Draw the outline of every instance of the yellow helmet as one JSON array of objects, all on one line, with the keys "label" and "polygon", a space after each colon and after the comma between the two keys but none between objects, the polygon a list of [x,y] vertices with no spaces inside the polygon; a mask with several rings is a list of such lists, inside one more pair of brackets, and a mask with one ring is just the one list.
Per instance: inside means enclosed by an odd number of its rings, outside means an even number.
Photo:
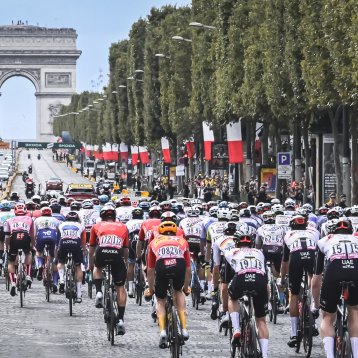
[{"label": "yellow helmet", "polygon": [[175,235],[177,231],[177,226],[174,222],[168,221],[163,221],[159,226],[158,230],[159,234],[170,235]]}]

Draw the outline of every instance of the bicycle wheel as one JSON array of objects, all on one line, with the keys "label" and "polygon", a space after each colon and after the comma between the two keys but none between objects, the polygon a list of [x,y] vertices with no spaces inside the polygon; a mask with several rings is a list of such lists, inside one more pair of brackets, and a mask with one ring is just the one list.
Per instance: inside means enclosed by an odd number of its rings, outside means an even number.
[{"label": "bicycle wheel", "polygon": [[303,328],[303,318],[302,311],[299,316],[298,318],[297,333],[297,343],[295,352],[298,353],[299,353],[301,345],[302,340]]},{"label": "bicycle wheel", "polygon": [[340,356],[347,358],[351,358],[353,357],[352,353],[352,349],[351,347],[349,333],[346,331],[345,331],[343,336],[342,345],[342,355]]},{"label": "bicycle wheel", "polygon": [[93,281],[92,272],[88,272],[88,296],[91,300],[93,297]]},{"label": "bicycle wheel", "polygon": [[69,306],[69,312],[71,317],[73,313],[73,283],[72,270],[68,268],[67,270],[66,281],[67,286],[66,288],[66,292],[68,296]]},{"label": "bicycle wheel", "polygon": [[51,278],[50,270],[47,266],[46,268],[45,273],[45,280],[46,284],[45,288],[46,292],[46,301],[49,302],[50,302],[50,297],[52,281]]},{"label": "bicycle wheel", "polygon": [[253,317],[249,323],[249,325],[248,330],[250,339],[249,340],[249,357],[256,358],[258,358],[259,357],[258,352],[258,339],[256,331],[256,327],[255,320]]},{"label": "bicycle wheel", "polygon": [[111,343],[111,345],[114,345],[115,327],[115,316],[113,302],[113,293],[111,289],[110,290],[107,302],[109,316],[107,320],[107,333],[108,339]]},{"label": "bicycle wheel", "polygon": [[229,334],[230,353],[230,357],[232,358],[236,357],[236,352],[238,351],[237,346],[232,344],[233,331],[231,319],[230,318],[228,330]]},{"label": "bicycle wheel", "polygon": [[171,357],[174,358],[178,358],[180,353],[180,347],[179,326],[178,317],[174,307],[171,307],[171,319],[172,317],[170,324],[171,336],[170,349]]},{"label": "bicycle wheel", "polygon": [[279,297],[277,295],[277,291],[275,285],[273,285],[273,292],[271,293],[273,298],[272,301],[272,307],[273,323],[276,324],[277,324],[278,307]]},{"label": "bicycle wheel", "polygon": [[18,276],[18,280],[20,295],[20,307],[23,307],[24,292],[24,288],[23,284],[24,280],[24,274],[23,269],[20,269],[20,272]]},{"label": "bicycle wheel", "polygon": [[310,301],[308,298],[302,308],[304,320],[303,320],[302,339],[306,358],[309,358],[311,354],[313,339],[313,329],[314,321],[313,316],[310,310]]}]

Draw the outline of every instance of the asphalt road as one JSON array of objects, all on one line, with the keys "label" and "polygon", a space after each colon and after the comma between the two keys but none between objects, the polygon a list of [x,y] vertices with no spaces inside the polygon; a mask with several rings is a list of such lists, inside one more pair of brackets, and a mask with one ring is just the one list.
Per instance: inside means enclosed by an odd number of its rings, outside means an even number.
[{"label": "asphalt road", "polygon": [[[0,277],[0,302],[1,306],[0,317],[1,330],[0,339],[0,357],[55,357],[108,357],[112,356],[131,357],[169,357],[169,351],[158,349],[158,328],[150,317],[151,305],[145,302],[142,307],[138,307],[132,299],[128,299],[128,304],[125,315],[127,332],[124,336],[115,338],[115,346],[111,347],[106,338],[106,329],[103,319],[102,312],[94,307],[94,300],[90,300],[87,296],[87,289],[84,285],[83,303],[74,305],[74,317],[69,317],[68,304],[64,296],[57,294],[52,296],[50,303],[45,302],[45,290],[40,282],[34,281],[32,288],[27,292],[25,299],[25,306],[21,310],[18,296],[11,297],[5,289],[5,279]],[[210,302],[206,303],[197,310],[192,309],[190,299],[187,303],[190,339],[183,348],[183,357],[229,357],[229,339],[222,334],[218,334],[217,323],[210,319]],[[74,182],[87,182],[87,180],[74,173],[62,163],[53,163],[51,151],[41,151],[41,161],[36,158],[37,151],[30,151],[34,171],[33,177],[36,183],[44,184],[45,180],[52,176],[59,176],[66,184]],[[278,325],[269,324],[270,336],[270,357],[303,357],[303,354],[295,354],[293,350],[288,347],[286,343],[289,338],[289,318],[286,314],[278,317]],[[324,357],[320,338],[315,338],[312,357]],[[20,171],[26,169],[30,162],[27,158],[27,151],[23,151],[20,157]],[[15,180],[13,189],[23,193],[23,183],[20,176]]]}]

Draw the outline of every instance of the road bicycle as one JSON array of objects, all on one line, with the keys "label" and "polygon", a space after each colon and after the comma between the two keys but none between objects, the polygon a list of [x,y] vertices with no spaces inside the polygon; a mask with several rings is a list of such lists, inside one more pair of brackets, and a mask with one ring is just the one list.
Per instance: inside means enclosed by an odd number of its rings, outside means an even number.
[{"label": "road bicycle", "polygon": [[190,288],[191,286],[191,293],[192,305],[197,311],[199,307],[199,303],[201,303],[201,299],[200,295],[201,293],[201,289],[199,277],[197,271],[197,267],[196,263],[192,258],[191,261],[191,270],[192,274],[191,279],[191,283]]},{"label": "road bicycle", "polygon": [[53,279],[52,264],[52,260],[50,260],[49,249],[49,245],[45,243],[45,247],[43,252],[44,260],[44,265],[45,265],[43,273],[43,283],[45,287],[46,299],[47,302],[50,302],[50,295],[53,289]]},{"label": "road bicycle", "polygon": [[26,278],[25,265],[25,261],[26,255],[24,254],[22,249],[18,249],[18,265],[17,284],[17,288],[20,295],[20,307],[24,307],[24,299],[27,288]]},{"label": "road bicycle", "polygon": [[168,339],[168,347],[170,350],[170,355],[172,358],[176,358],[182,355],[182,348],[184,341],[182,335],[182,331],[177,311],[174,305],[173,298],[174,292],[173,285],[173,281],[171,278],[169,281],[167,296],[167,301],[165,306],[166,322],[166,331]]},{"label": "road bicycle", "polygon": [[68,299],[69,305],[69,311],[71,317],[73,314],[73,306],[75,303],[76,294],[75,275],[75,267],[73,259],[72,252],[68,252],[67,254],[65,270],[65,288],[66,298]]},{"label": "road bicycle", "polygon": [[347,303],[349,296],[349,288],[354,286],[354,282],[350,281],[349,282],[343,281],[340,282],[341,290],[341,295],[339,304],[337,306],[337,315],[335,325],[335,357],[340,358],[353,358],[352,351],[350,342],[350,338],[347,326],[348,315],[347,312]]},{"label": "road bicycle", "polygon": [[7,251],[4,252],[3,261],[3,272],[5,279],[5,286],[7,291],[11,290],[10,289],[10,282],[8,270],[8,255]]},{"label": "road bicycle", "polygon": [[135,266],[135,274],[134,278],[135,292],[136,303],[140,306],[142,305],[143,294],[145,289],[145,282],[143,274],[142,269],[141,263],[136,263]]},{"label": "road bicycle", "polygon": [[88,296],[91,300],[93,297],[93,271],[88,269],[89,263],[89,249],[88,246],[85,254],[84,257],[84,263],[85,273],[84,278],[85,276],[85,281],[87,282]]},{"label": "road bicycle", "polygon": [[275,278],[272,273],[271,267],[271,263],[269,261],[267,264],[267,271],[269,279],[270,291],[270,297],[269,301],[270,303],[269,312],[269,316],[270,322],[277,323],[277,316],[279,312],[280,300],[280,294],[278,286]]},{"label": "road bicycle", "polygon": [[108,341],[110,341],[112,346],[114,344],[114,340],[116,327],[116,323],[118,315],[117,294],[113,280],[111,272],[111,264],[108,264],[106,268],[103,271],[104,283],[103,306],[104,321],[105,321],[107,328],[107,335]]},{"label": "road bicycle", "polygon": [[311,354],[313,341],[314,325],[315,322],[312,313],[310,309],[311,303],[311,295],[310,290],[308,286],[308,275],[305,269],[303,276],[301,287],[301,293],[299,303],[299,314],[298,321],[297,338],[296,353],[299,353],[302,342],[306,358],[309,358]]}]

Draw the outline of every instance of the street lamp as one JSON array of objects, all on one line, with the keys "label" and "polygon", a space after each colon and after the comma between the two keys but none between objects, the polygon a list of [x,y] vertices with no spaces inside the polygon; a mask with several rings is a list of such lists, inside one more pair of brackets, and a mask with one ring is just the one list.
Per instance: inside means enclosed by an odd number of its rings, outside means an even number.
[{"label": "street lamp", "polygon": [[170,56],[160,53],[158,53],[154,55],[156,56],[154,57],[161,58],[170,59]]},{"label": "street lamp", "polygon": [[120,88],[126,88],[128,86],[122,85],[117,86]]},{"label": "street lamp", "polygon": [[115,91],[110,92],[113,94],[117,94],[118,92],[114,90]]},{"label": "street lamp", "polygon": [[140,69],[138,69],[133,72],[137,73],[144,73],[144,71]]},{"label": "street lamp", "polygon": [[172,39],[176,41],[192,42],[192,40],[190,39],[185,38],[181,36],[173,36]]},{"label": "street lamp", "polygon": [[215,26],[205,25],[201,23],[197,22],[192,22],[188,24],[190,25],[188,26],[199,28],[212,29],[216,29],[216,27]]}]

